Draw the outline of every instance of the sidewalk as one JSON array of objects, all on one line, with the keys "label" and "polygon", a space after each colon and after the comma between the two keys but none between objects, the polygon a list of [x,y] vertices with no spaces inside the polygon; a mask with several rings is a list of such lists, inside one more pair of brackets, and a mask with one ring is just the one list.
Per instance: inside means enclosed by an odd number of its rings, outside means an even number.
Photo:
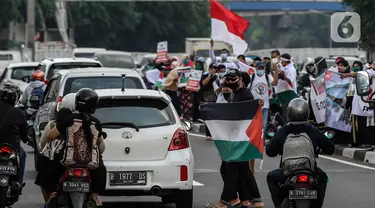
[{"label": "sidewalk", "polygon": [[342,146],[336,145],[335,153],[333,154],[340,156],[345,157],[356,160],[362,162],[370,163],[371,164],[375,164],[375,151],[372,151],[368,149],[361,148],[357,148]]},{"label": "sidewalk", "polygon": [[191,131],[195,133],[205,134],[205,125],[204,123],[196,122],[195,122]]}]

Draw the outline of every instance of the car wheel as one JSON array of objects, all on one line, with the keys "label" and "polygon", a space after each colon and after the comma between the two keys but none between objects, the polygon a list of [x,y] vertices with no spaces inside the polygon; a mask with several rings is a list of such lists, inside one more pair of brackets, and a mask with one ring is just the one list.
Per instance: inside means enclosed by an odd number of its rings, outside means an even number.
[{"label": "car wheel", "polygon": [[193,189],[190,190],[182,191],[181,191],[177,194],[175,204],[176,202],[176,208],[192,208],[193,206]]},{"label": "car wheel", "polygon": [[162,203],[167,203],[165,204],[171,203],[175,203],[175,200],[172,195],[165,195],[167,196],[163,196],[161,197]]}]

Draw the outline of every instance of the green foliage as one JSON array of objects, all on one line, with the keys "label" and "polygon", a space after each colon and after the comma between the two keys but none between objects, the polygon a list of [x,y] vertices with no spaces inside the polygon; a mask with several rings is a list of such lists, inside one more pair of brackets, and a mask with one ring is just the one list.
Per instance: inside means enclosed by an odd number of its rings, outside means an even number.
[{"label": "green foliage", "polygon": [[374,25],[375,17],[375,5],[374,0],[343,0],[344,4],[345,3],[352,8],[360,15],[361,19],[361,41],[370,49],[375,49],[375,23]]},{"label": "green foliage", "polygon": [[19,11],[19,7],[21,6],[22,2],[22,0],[0,0],[0,28],[8,27],[7,26],[7,24],[12,21],[18,21],[21,19],[21,15]]},{"label": "green foliage", "polygon": [[194,4],[187,2],[109,2],[105,3],[99,2],[76,2],[68,4],[72,15],[72,21],[75,32],[75,40],[78,46],[93,47],[102,47],[120,50],[137,51],[156,51],[157,42],[167,40],[170,51],[184,51],[184,37],[208,37],[209,33],[209,8],[208,2],[194,2]]}]

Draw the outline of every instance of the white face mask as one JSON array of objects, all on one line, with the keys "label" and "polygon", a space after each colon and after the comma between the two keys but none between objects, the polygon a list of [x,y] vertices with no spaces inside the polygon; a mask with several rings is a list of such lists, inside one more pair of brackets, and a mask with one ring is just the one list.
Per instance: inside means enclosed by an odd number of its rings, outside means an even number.
[{"label": "white face mask", "polygon": [[278,58],[274,58],[271,60],[273,64],[275,64],[279,63],[279,59]]},{"label": "white face mask", "polygon": [[173,68],[178,66],[178,61],[173,61],[171,64],[171,65]]},{"label": "white face mask", "polygon": [[219,77],[219,78],[223,78],[226,73],[224,72],[222,73],[217,73]]},{"label": "white face mask", "polygon": [[227,53],[222,53],[221,56],[222,61],[225,61],[227,58]]}]

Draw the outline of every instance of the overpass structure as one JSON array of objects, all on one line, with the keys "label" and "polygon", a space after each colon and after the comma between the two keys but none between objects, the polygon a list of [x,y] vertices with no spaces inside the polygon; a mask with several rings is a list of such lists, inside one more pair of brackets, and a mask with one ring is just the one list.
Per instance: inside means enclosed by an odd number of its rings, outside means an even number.
[{"label": "overpass structure", "polygon": [[351,11],[353,10],[343,3],[342,4],[342,0],[281,0],[277,1],[273,0],[259,0],[249,1],[245,0],[241,1],[227,1],[223,0],[223,4],[225,4],[227,8],[235,12],[241,16],[262,16],[281,15],[287,13],[295,14],[296,13],[329,13],[338,12]]}]

